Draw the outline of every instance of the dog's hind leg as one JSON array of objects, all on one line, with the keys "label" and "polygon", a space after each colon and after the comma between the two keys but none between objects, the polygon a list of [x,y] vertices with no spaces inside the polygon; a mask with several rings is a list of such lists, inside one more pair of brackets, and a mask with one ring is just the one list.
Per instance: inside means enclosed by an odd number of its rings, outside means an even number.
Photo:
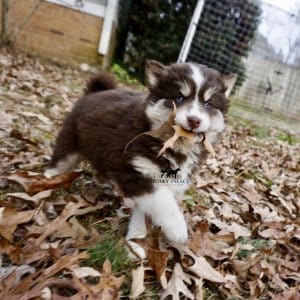
[{"label": "dog's hind leg", "polygon": [[77,148],[75,132],[73,124],[73,121],[69,116],[66,120],[62,129],[57,138],[56,143],[55,149],[51,160],[48,167],[44,173],[45,177],[51,177],[65,173],[71,171],[80,162],[81,158]]}]

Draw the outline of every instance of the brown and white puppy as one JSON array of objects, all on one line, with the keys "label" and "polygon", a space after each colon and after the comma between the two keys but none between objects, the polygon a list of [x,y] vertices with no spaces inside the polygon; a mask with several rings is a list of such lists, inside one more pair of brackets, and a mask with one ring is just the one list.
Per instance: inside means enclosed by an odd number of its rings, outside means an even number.
[{"label": "brown and white puppy", "polygon": [[[164,141],[148,135],[143,135],[130,144],[125,153],[124,148],[131,139],[143,132],[158,128],[167,121],[175,103],[177,108],[175,123],[187,130],[194,132],[196,138],[204,133],[212,143],[219,133],[225,129],[224,115],[228,107],[228,97],[237,77],[233,75],[223,76],[217,71],[202,65],[189,63],[165,66],[155,61],[148,61],[146,69],[149,92],[148,94],[117,87],[112,78],[107,75],[93,78],[88,85],[85,95],[77,102],[65,120],[63,127],[56,140],[56,147],[49,168],[45,171],[46,176],[53,176],[72,170],[80,160],[85,159],[89,160],[101,175],[116,182],[125,196],[133,198],[136,204],[128,229],[127,239],[144,237],[146,234],[145,215],[149,215],[155,225],[160,226],[166,237],[172,242],[185,243],[188,238],[187,226],[183,215],[176,201],[176,194],[189,186],[179,182],[189,178],[194,167],[201,162],[201,157],[203,149],[201,143],[190,143],[183,140],[177,143],[175,149],[168,149],[163,156],[156,157]],[[176,181],[171,183],[160,180],[161,170],[177,170]]]}]

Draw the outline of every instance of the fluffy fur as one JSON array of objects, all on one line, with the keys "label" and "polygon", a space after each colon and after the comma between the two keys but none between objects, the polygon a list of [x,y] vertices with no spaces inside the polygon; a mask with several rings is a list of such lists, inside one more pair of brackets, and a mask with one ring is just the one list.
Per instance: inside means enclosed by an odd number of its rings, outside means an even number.
[{"label": "fluffy fur", "polygon": [[[185,243],[188,237],[186,223],[176,200],[176,195],[180,194],[188,185],[165,185],[154,181],[161,176],[161,170],[177,171],[176,179],[188,179],[194,168],[203,160],[203,149],[200,140],[200,133],[205,132],[210,141],[215,140],[217,134],[224,129],[224,115],[227,111],[228,103],[226,96],[228,96],[236,78],[232,76],[222,76],[219,72],[197,64],[177,64],[165,66],[155,61],[151,61],[147,63],[146,74],[148,79],[149,95],[127,89],[117,88],[113,78],[109,75],[101,74],[95,77],[90,81],[83,97],[79,100],[66,118],[62,129],[57,138],[55,150],[46,175],[50,176],[69,171],[82,159],[88,159],[104,178],[115,180],[125,197],[132,197],[137,204],[130,223],[127,238],[142,237],[146,235],[145,214],[150,216],[154,224],[161,227],[166,237],[172,242]],[[124,148],[132,138],[143,132],[159,128],[168,118],[173,108],[173,101],[177,108],[175,123],[190,131],[195,132],[195,138],[199,137],[199,142],[192,145],[185,139],[179,140],[174,149],[167,150],[165,154],[158,158],[157,155],[162,146],[163,141],[148,135],[142,135],[130,145],[125,153]]]}]

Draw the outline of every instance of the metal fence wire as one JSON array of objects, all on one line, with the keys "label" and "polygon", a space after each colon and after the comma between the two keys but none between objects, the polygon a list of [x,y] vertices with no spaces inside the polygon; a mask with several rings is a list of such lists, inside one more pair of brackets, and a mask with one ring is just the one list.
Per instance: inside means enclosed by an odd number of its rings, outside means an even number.
[{"label": "metal fence wire", "polygon": [[266,2],[249,0],[199,0],[196,7],[178,59],[179,62],[191,61],[203,64],[216,69],[225,74],[233,72],[239,75],[233,99],[248,106],[294,118],[300,121],[300,6],[292,13],[274,6]]}]

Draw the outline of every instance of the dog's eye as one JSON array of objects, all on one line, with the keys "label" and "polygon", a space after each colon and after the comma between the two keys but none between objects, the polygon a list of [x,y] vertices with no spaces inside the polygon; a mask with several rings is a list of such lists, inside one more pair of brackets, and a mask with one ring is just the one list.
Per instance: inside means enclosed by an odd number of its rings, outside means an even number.
[{"label": "dog's eye", "polygon": [[205,107],[208,108],[212,107],[212,105],[211,100],[207,100],[209,101],[205,101],[204,104]]},{"label": "dog's eye", "polygon": [[182,103],[184,101],[184,97],[182,95],[178,95],[180,96],[177,96],[174,98],[177,103]]}]

